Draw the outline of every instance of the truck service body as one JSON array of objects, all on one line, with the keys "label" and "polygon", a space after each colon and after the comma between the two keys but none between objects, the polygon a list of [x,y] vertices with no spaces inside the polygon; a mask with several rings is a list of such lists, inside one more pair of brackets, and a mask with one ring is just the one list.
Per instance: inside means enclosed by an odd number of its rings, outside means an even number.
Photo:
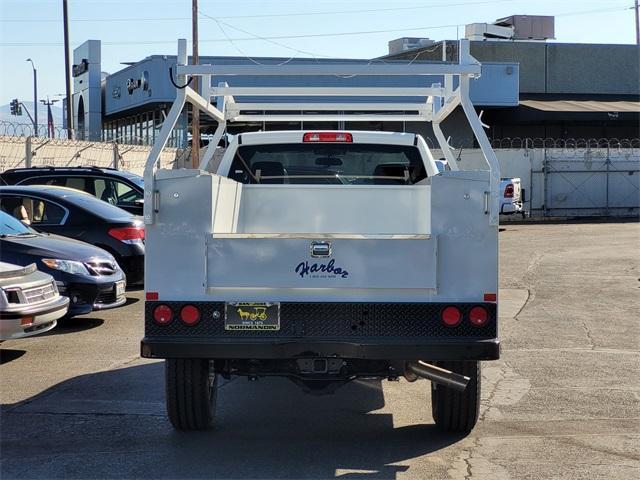
[{"label": "truck service body", "polygon": [[[444,73],[445,84],[424,88],[425,104],[305,105],[307,110],[359,110],[358,118],[418,118],[431,122],[451,170],[440,172],[424,139],[416,134],[341,130],[309,130],[236,134],[218,163],[211,160],[227,121],[255,119],[242,110],[274,110],[267,105],[235,103],[233,95],[278,95],[277,89],[254,90],[221,86],[199,95],[187,87],[180,90],[145,170],[146,286],[144,357],[166,359],[167,407],[170,420],[178,429],[201,429],[212,425],[218,376],[286,376],[311,393],[327,393],[355,378],[430,378],[435,422],[445,430],[468,431],[475,425],[479,409],[480,361],[499,358],[497,297],[498,285],[498,173],[496,160],[468,98],[468,81],[482,71],[462,42],[460,63],[353,68],[363,75]],[[198,169],[165,170],[154,167],[179,112],[187,101],[219,121],[218,130]],[[438,124],[458,105],[462,106],[487,159],[488,171],[460,171]],[[403,96],[408,94],[392,89],[309,89],[304,94]],[[184,84],[188,75],[203,75],[205,86],[218,66],[188,66],[182,41],[177,84]],[[257,75],[282,74],[283,70],[256,66]],[[322,113],[317,116],[329,122],[345,114]],[[212,96],[225,98],[220,110],[209,103]],[[301,118],[290,113],[268,119]],[[338,74],[354,72],[345,67]],[[453,76],[460,77],[454,90]],[[302,74],[319,73],[312,68]]]}]

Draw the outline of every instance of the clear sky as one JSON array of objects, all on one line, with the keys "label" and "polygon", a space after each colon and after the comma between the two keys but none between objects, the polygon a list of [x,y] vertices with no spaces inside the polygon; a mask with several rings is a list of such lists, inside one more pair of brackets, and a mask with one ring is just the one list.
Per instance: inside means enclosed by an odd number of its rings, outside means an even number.
[{"label": "clear sky", "polygon": [[[279,0],[199,0],[200,55],[299,56],[370,58],[387,54],[387,41],[402,36],[429,37],[433,39],[454,39],[464,34],[464,23],[489,22],[511,14],[556,15],[556,42],[605,43],[635,43],[633,0]],[[151,54],[176,54],[176,38],[191,38],[191,0],[69,0],[70,40],[72,47],[88,39],[102,40],[102,69],[111,73],[123,67],[119,62],[137,61]],[[39,98],[64,93],[64,62],[62,16],[62,0],[0,0],[0,56],[3,68],[0,78],[0,105],[8,103],[11,99],[32,100],[32,65],[24,60],[31,57],[38,70]]]}]

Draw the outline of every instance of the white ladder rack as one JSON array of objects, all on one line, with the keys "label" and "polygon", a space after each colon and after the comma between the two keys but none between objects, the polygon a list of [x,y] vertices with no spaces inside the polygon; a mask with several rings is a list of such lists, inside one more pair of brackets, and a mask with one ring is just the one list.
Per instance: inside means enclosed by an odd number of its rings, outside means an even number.
[{"label": "white ladder rack", "polygon": [[[454,170],[458,169],[457,161],[439,125],[458,107],[462,107],[487,163],[490,173],[490,190],[489,220],[491,225],[498,225],[500,175],[498,162],[470,99],[470,79],[480,77],[481,64],[469,54],[469,40],[459,40],[459,61],[455,63],[447,62],[396,64],[356,64],[340,63],[269,65],[187,65],[187,41],[181,38],[178,42],[176,97],[146,162],[144,177],[145,183],[145,223],[152,224],[155,216],[154,198],[155,166],[184,107],[187,102],[216,121],[218,126],[204,153],[199,168],[205,171],[229,122],[308,121],[418,121],[431,122],[435,136],[446,159]],[[213,76],[250,76],[254,77],[275,76],[340,77],[347,79],[356,76],[372,77],[387,76],[425,76],[425,87],[419,87],[260,87],[230,86],[224,82],[216,86],[210,86]],[[273,100],[236,102],[236,97],[291,97],[281,103]],[[188,78],[201,77],[202,95],[188,87]],[[444,76],[444,85],[437,83],[426,85],[428,76]],[[349,97],[349,102],[335,101],[329,97]],[[309,101],[309,97],[324,98],[322,102]],[[458,85],[454,90],[454,77],[459,77]],[[305,97],[298,102],[292,97]],[[215,107],[210,101],[216,98]],[[421,100],[406,100],[413,97]]]}]

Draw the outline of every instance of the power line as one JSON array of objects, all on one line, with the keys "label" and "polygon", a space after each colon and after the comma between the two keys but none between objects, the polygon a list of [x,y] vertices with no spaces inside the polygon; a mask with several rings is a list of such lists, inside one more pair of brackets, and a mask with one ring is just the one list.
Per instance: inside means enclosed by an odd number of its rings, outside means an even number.
[{"label": "power line", "polygon": [[[450,3],[442,4],[400,7],[380,8],[360,9],[340,10],[336,11],[279,13],[226,16],[220,16],[216,18],[219,20],[246,19],[284,17],[297,17],[351,14],[374,13],[384,12],[416,10],[440,8],[460,6],[470,6],[503,3],[513,3],[513,0],[480,0],[482,1]],[[142,18],[94,18],[74,19],[73,22],[129,22],[152,21],[178,21],[191,20],[190,17],[144,17]],[[56,19],[0,19],[0,22],[9,23],[55,23],[60,21]],[[609,10],[607,9],[589,11],[588,13],[595,13]],[[562,16],[567,14],[559,14],[555,16]],[[524,2],[526,0],[515,0]]]},{"label": "power line", "polygon": [[[389,33],[407,31],[412,31],[434,29],[447,28],[460,26],[465,24],[453,24],[449,25],[429,26],[383,30],[358,31],[350,32],[324,33],[295,35],[265,36],[260,38],[254,37],[243,37],[233,38],[200,40],[200,43],[215,43],[233,41],[278,40],[285,39],[315,38],[322,37],[333,37],[370,34],[383,33]],[[147,45],[174,44],[176,40],[154,40],[152,41],[124,41],[102,42],[102,45]],[[7,42],[5,43],[0,43],[0,46],[6,47],[19,46],[58,46],[62,45],[61,43],[35,42]]]},{"label": "power line", "polygon": [[[219,39],[212,39],[200,40],[200,43],[216,43],[232,41],[234,42],[262,40],[266,41],[290,39],[315,38],[334,37],[364,35],[384,33],[390,33],[449,28],[464,26],[466,24],[451,24],[447,25],[436,25],[416,27],[376,30],[327,33],[318,33],[312,34],[244,37]],[[151,45],[174,44],[176,40],[151,40],[149,41],[120,41],[102,42],[103,45],[111,46],[122,45]],[[5,47],[36,46],[59,46],[63,44],[55,42],[2,42],[0,46]],[[561,13],[554,16],[567,16],[580,15],[618,11],[626,11],[629,7],[620,7],[616,8]]]},{"label": "power line", "polygon": [[[313,57],[320,56],[325,57],[325,55],[318,54],[311,52],[298,49],[266,37],[258,35],[238,27],[236,27],[209,15],[200,10],[199,14],[215,22],[218,26],[225,37],[238,51],[249,59],[254,62],[259,63],[251,58],[235,45],[234,40],[229,37],[221,24],[233,29],[249,35],[255,38],[284,48],[294,52],[312,56]],[[291,57],[286,63],[287,63],[295,57]]]},{"label": "power line", "polygon": [[[269,14],[259,14],[228,16],[220,16],[216,18],[219,20],[244,19],[262,18],[283,17],[313,16],[319,16],[349,14],[374,13],[379,12],[416,10],[461,6],[467,6],[513,2],[513,0],[480,0],[482,1],[452,3],[406,7],[400,7],[365,9],[355,9],[334,11],[310,12],[277,13]],[[89,19],[74,19],[74,22],[122,22],[155,21],[191,20],[191,17],[157,17],[155,18],[123,18],[107,19],[103,18]],[[53,22],[59,22],[55,19],[2,19],[0,21],[8,23]]]}]

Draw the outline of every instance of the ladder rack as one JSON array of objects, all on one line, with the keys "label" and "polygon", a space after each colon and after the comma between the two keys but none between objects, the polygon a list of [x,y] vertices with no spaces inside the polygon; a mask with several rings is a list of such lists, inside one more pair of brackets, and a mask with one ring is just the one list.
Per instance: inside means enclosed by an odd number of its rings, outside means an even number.
[{"label": "ladder rack", "polygon": [[[216,121],[218,126],[204,153],[199,168],[205,171],[229,122],[310,121],[328,122],[343,121],[405,121],[430,122],[443,154],[454,170],[458,169],[457,162],[440,125],[458,106],[462,107],[489,167],[491,198],[489,208],[490,224],[498,225],[500,175],[498,162],[469,97],[470,79],[479,77],[482,71],[480,63],[469,54],[469,40],[460,40],[458,62],[391,64],[348,64],[226,65],[187,65],[187,41],[181,38],[178,42],[176,97],[147,160],[145,168],[145,223],[149,224],[154,222],[154,198],[155,166],[184,107],[187,102]],[[238,76],[265,77],[336,77],[340,78],[405,76],[425,77],[425,87],[342,86],[338,87],[299,86],[287,87],[230,86],[224,81],[212,87],[213,76],[231,77]],[[202,95],[188,87],[189,78],[201,77]],[[443,83],[428,83],[430,76],[443,76]],[[454,76],[459,81],[454,89]],[[235,101],[240,98],[248,101]]]}]

